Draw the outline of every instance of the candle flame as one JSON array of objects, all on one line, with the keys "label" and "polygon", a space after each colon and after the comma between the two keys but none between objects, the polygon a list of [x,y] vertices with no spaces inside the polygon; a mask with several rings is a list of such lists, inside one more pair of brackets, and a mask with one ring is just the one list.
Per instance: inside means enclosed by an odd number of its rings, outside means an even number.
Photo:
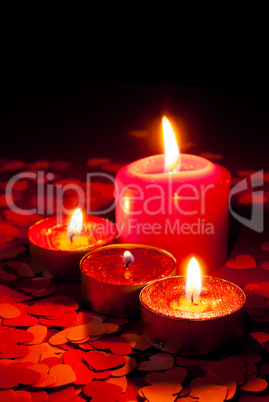
[{"label": "candle flame", "polygon": [[162,119],[163,135],[164,139],[165,155],[165,172],[175,172],[179,170],[180,168],[180,154],[179,150],[173,129],[168,119],[164,116]]},{"label": "candle flame", "polygon": [[188,301],[193,303],[197,303],[198,300],[201,292],[202,287],[201,280],[201,274],[199,265],[196,259],[197,258],[192,257],[189,262],[187,271],[186,292],[186,297]]},{"label": "candle flame", "polygon": [[122,259],[124,263],[126,268],[128,268],[129,264],[132,262],[134,262],[134,257],[132,253],[130,251],[126,250],[123,254],[123,255]]},{"label": "candle flame", "polygon": [[67,237],[72,241],[74,236],[79,237],[82,231],[83,223],[83,216],[82,212],[80,208],[77,208],[72,215],[67,231]]}]

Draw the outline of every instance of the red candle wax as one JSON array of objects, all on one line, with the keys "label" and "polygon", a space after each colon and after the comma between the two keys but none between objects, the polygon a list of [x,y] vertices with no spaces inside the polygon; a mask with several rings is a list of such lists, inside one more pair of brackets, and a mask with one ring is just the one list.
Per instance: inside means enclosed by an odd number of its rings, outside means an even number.
[{"label": "red candle wax", "polygon": [[180,171],[164,172],[164,155],[156,155],[136,161],[123,167],[118,173],[115,179],[116,218],[117,228],[122,242],[137,242],[156,246],[171,252],[175,257],[178,263],[177,272],[185,273],[186,261],[193,255],[197,255],[203,263],[205,272],[213,270],[225,262],[227,251],[228,227],[228,207],[230,183],[230,173],[223,167],[213,163],[199,156],[182,154]]},{"label": "red candle wax", "polygon": [[186,298],[186,276],[177,276],[153,282],[143,289],[140,294],[141,310],[141,316],[144,329],[144,336],[154,345],[162,350],[190,355],[201,354],[207,354],[215,351],[239,340],[243,334],[244,308],[245,296],[242,290],[234,284],[224,280],[208,276],[203,277],[203,285],[201,295],[195,303],[188,302]]},{"label": "red candle wax", "polygon": [[[139,315],[139,293],[143,286],[156,279],[167,277],[175,272],[175,260],[172,255],[165,251],[148,246],[126,244],[106,246],[88,253],[81,261],[82,295],[84,302],[92,309],[102,313],[118,316]],[[123,257],[127,249],[132,254],[132,260],[126,261]]]},{"label": "red candle wax", "polygon": [[88,216],[84,218],[82,234],[78,236],[73,236],[72,239],[68,237],[68,230],[70,221],[70,217],[51,217],[37,222],[29,228],[28,236],[30,248],[31,259],[31,263],[36,273],[41,274],[46,277],[67,280],[78,280],[80,276],[79,265],[80,259],[90,250],[109,243],[116,237],[116,228],[110,221],[93,216]]}]

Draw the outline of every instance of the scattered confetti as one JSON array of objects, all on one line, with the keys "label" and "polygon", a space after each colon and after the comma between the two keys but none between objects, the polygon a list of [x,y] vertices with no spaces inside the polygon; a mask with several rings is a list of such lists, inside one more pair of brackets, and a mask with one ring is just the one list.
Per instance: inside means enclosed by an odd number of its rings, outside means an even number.
[{"label": "scattered confetti", "polygon": [[269,251],[269,241],[266,242],[261,245],[261,248],[266,251]]},{"label": "scattered confetti", "polygon": [[230,267],[228,268],[239,269],[244,269],[255,268],[256,266],[256,262],[254,258],[250,255],[246,254],[241,254],[243,255],[239,255],[233,260],[229,260],[226,262],[226,266]]},{"label": "scattered confetti", "polygon": [[88,384],[87,383],[83,389],[83,393],[88,397],[91,398],[91,402],[99,402],[103,401],[110,402],[116,402],[120,396],[122,391],[122,389],[120,386],[106,382],[100,381],[93,381]]},{"label": "scattered confetti", "polygon": [[[227,400],[256,400],[256,392],[259,399],[268,398],[268,383],[269,367],[267,360],[269,349],[269,338],[267,327],[269,320],[269,285],[263,270],[269,270],[269,262],[266,253],[269,249],[269,241],[265,241],[255,255],[259,264],[257,270],[249,270],[243,280],[246,297],[246,311],[248,315],[246,333],[241,343],[228,353],[202,357],[174,355],[154,349],[140,333],[140,321],[110,317],[84,309],[80,302],[79,284],[72,284],[74,291],[62,283],[37,276],[29,263],[29,253],[25,245],[29,226],[43,217],[36,215],[20,215],[6,207],[5,195],[0,194],[0,205],[4,206],[0,219],[0,398],[5,401],[38,402],[65,400],[69,402],[100,401],[130,402],[142,399],[155,402],[181,400],[185,402],[215,402]],[[71,166],[69,162],[40,160],[27,166],[32,169],[52,169],[55,173],[45,180],[61,186],[74,183],[86,191],[86,183],[76,179],[63,177],[58,174]],[[97,209],[113,200],[113,183],[92,182],[89,202],[92,210]],[[234,254],[235,258],[227,261],[225,269],[229,274],[236,274],[235,270],[253,268],[257,265],[254,257],[248,254]],[[90,168],[98,167],[115,173],[123,165],[107,158],[92,158],[87,163]],[[29,183],[22,178],[15,184],[14,201],[34,198]],[[1,164],[6,166],[6,176],[14,170],[26,169],[23,161],[5,161]],[[77,195],[67,190],[64,203],[71,208],[77,203]],[[253,200],[251,194],[242,193],[241,202],[247,204]],[[223,155],[210,153],[205,157],[216,160]],[[0,189],[5,191],[8,179],[0,181]],[[249,177],[253,172],[244,172],[244,177]],[[55,209],[59,208],[52,197]],[[39,202],[35,196],[35,206]],[[254,198],[254,202],[264,202]]]},{"label": "scattered confetti", "polygon": [[84,358],[86,362],[89,366],[90,367],[97,371],[104,370],[108,370],[116,368],[124,365],[126,361],[125,357],[118,355],[114,355],[108,354],[104,352],[98,351],[91,351],[87,353],[86,353]]},{"label": "scattered confetti", "polygon": [[261,266],[263,269],[268,270],[269,270],[269,261],[266,261],[262,263]]},{"label": "scattered confetti", "polygon": [[256,377],[257,376],[249,376],[247,380],[240,388],[241,390],[251,392],[260,392],[266,389],[268,385],[266,381],[264,379]]},{"label": "scattered confetti", "polygon": [[87,166],[94,167],[95,167],[99,166],[103,164],[107,164],[111,162],[111,159],[109,158],[98,158],[94,157],[96,158],[92,158],[87,161]]},{"label": "scattered confetti", "polygon": [[19,309],[15,306],[7,303],[1,303],[0,306],[0,317],[5,318],[13,318],[18,317],[21,313]]},{"label": "scattered confetti", "polygon": [[174,365],[174,359],[172,355],[167,353],[160,353],[153,355],[149,361],[144,361],[139,364],[137,368],[138,370],[143,371],[156,371],[172,369]]},{"label": "scattered confetti", "polygon": [[97,340],[93,342],[92,341],[92,346],[97,349],[104,350],[110,350],[112,353],[122,355],[127,355],[131,353],[132,349],[128,341],[123,337],[117,336],[119,337],[108,337]]},{"label": "scattered confetti", "polygon": [[0,250],[0,260],[3,259],[12,259],[16,257],[20,254],[26,251],[26,247],[22,246],[14,246],[12,247],[11,247]]}]

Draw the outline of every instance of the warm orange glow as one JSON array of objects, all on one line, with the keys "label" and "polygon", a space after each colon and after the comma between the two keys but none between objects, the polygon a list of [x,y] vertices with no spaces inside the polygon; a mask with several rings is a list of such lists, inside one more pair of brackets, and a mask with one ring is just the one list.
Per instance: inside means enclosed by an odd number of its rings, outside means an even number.
[{"label": "warm orange glow", "polygon": [[179,150],[173,129],[168,119],[164,116],[162,119],[163,135],[164,139],[165,153],[165,172],[169,172],[178,171],[180,167],[180,154]]},{"label": "warm orange glow", "polygon": [[81,233],[83,224],[83,216],[82,212],[80,208],[77,208],[72,215],[69,226],[67,231],[67,235],[68,239],[73,240],[73,237],[79,237]]},{"label": "warm orange glow", "polygon": [[197,261],[193,256],[189,262],[187,271],[186,292],[186,297],[188,301],[193,303],[197,303],[198,300],[201,292],[202,287],[201,280],[201,274],[199,265]]}]

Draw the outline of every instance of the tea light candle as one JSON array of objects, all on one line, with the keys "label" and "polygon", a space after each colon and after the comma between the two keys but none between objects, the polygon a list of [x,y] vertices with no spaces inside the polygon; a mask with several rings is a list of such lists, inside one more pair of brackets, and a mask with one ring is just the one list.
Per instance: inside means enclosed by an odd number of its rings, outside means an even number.
[{"label": "tea light candle", "polygon": [[140,293],[141,317],[145,338],[153,345],[162,350],[172,353],[180,353],[186,355],[202,355],[226,348],[231,344],[239,341],[243,333],[245,294],[238,286],[225,280],[207,276],[203,277],[201,291],[192,284],[188,284],[191,276],[195,275],[194,271],[198,268],[196,259],[191,259],[188,270],[188,276],[176,276],[155,281],[144,288]]},{"label": "tea light candle", "polygon": [[169,276],[174,274],[176,262],[173,256],[167,252],[153,247],[140,245],[126,244],[114,244],[90,252],[80,261],[82,290],[82,298],[85,304],[90,308],[98,312],[119,317],[134,316],[139,316],[140,312],[139,307],[139,293],[142,288],[151,281]]},{"label": "tea light candle", "polygon": [[37,222],[29,228],[28,235],[31,260],[31,264],[35,272],[49,278],[59,279],[69,281],[80,279],[79,260],[90,250],[112,242],[116,235],[116,228],[111,222],[105,219],[93,216],[88,216],[83,220],[82,213],[78,208],[71,217],[51,217]]},{"label": "tea light candle", "polygon": [[227,255],[230,173],[223,167],[201,157],[193,155],[179,154],[171,126],[168,120],[164,118],[163,130],[165,137],[165,155],[157,155],[138,160],[121,168],[115,178],[115,207],[117,228],[122,242],[147,244],[165,249],[174,255],[178,263],[177,274],[185,274],[184,269],[192,254],[200,257],[207,272],[212,271],[224,264]]}]

